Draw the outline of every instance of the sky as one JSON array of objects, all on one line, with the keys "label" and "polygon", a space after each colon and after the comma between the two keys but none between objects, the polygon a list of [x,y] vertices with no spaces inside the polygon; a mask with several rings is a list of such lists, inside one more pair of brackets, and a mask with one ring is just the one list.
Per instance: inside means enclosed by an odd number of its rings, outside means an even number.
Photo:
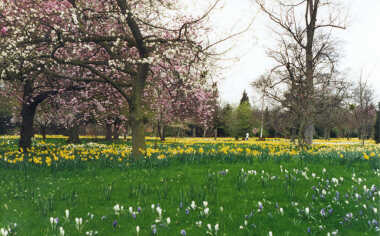
[{"label": "sky", "polygon": [[[266,48],[272,47],[275,36],[270,28],[274,25],[265,15],[258,10],[253,0],[222,0],[217,9],[210,17],[210,23],[215,33],[215,38],[221,38],[232,33],[240,32],[253,22],[248,31],[230,40],[219,45],[217,49],[221,51],[226,49],[230,49],[217,64],[221,67],[218,71],[220,75],[221,79],[219,83],[219,88],[222,104],[228,103],[237,104],[241,97],[244,90],[246,90],[250,98],[254,103],[258,101],[259,96],[249,84],[256,79],[262,74],[272,68],[274,62],[265,55]],[[356,82],[359,78],[362,71],[363,79],[367,80],[376,93],[376,101],[380,101],[380,0],[343,0],[344,4],[347,4],[345,10],[349,11],[348,25],[346,30],[335,30],[332,35],[340,41],[341,54],[343,55],[340,62],[340,69],[348,72],[348,78]],[[189,9],[202,9],[213,1],[211,0],[198,0],[196,4],[190,6]]]}]

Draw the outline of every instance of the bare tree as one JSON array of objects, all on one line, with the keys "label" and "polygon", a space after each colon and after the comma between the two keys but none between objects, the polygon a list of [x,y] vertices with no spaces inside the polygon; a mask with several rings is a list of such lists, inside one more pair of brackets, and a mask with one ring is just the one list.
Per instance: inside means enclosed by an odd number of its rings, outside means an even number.
[{"label": "bare tree", "polygon": [[[254,83],[255,87],[263,89],[264,85],[267,96],[281,103],[283,107],[293,114],[293,118],[298,121],[299,139],[302,144],[310,145],[312,142],[316,117],[322,107],[317,108],[317,103],[333,93],[341,97],[346,86],[343,81],[336,76],[336,66],[338,54],[331,36],[331,28],[345,29],[345,25],[341,23],[341,18],[339,14],[331,10],[334,6],[331,1],[315,0],[291,1],[276,1],[278,10],[265,4],[264,0],[255,0],[262,11],[279,27],[280,31],[276,32],[279,37],[279,48],[268,50],[268,56],[272,58],[278,64],[269,73]],[[334,99],[338,101],[341,99]]]},{"label": "bare tree", "polygon": [[376,109],[374,103],[374,92],[366,80],[363,80],[363,73],[361,73],[359,81],[357,85],[353,91],[353,97],[354,105],[352,108],[357,129],[358,129],[359,136],[364,145],[364,140],[369,138],[372,129],[375,122],[376,113]]}]

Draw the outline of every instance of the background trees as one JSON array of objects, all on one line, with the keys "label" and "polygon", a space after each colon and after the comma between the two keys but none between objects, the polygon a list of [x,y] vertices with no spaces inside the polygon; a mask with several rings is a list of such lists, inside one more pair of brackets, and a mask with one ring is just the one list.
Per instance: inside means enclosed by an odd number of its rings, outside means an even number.
[{"label": "background trees", "polygon": [[277,64],[268,74],[261,77],[261,78],[253,84],[268,97],[277,101],[292,114],[292,118],[297,125],[298,135],[300,144],[311,144],[314,133],[314,125],[316,121],[316,115],[320,113],[320,101],[323,101],[328,96],[333,96],[337,98],[333,100],[339,103],[338,97],[343,97],[345,85],[342,80],[340,80],[336,74],[337,51],[331,38],[331,28],[344,28],[344,24],[339,22],[340,18],[335,11],[332,11],[333,3],[329,1],[317,0],[293,1],[277,1],[276,6],[270,6],[261,0],[256,0],[256,2],[261,9],[279,29],[277,33],[279,42],[277,49],[268,49],[268,54]]},{"label": "background trees", "polygon": [[373,129],[373,125],[375,121],[376,115],[376,109],[374,103],[374,93],[366,81],[362,80],[362,74],[360,78],[357,85],[353,91],[353,108],[352,106],[355,122],[356,120],[356,127],[358,131],[360,139],[364,140],[369,138]]}]

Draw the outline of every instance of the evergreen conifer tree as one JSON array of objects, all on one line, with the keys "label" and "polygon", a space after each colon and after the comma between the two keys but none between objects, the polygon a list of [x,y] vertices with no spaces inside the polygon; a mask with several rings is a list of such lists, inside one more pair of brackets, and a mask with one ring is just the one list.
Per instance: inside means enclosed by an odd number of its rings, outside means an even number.
[{"label": "evergreen conifer tree", "polygon": [[247,94],[245,90],[244,91],[242,97],[240,101],[240,105],[242,105],[244,103],[248,103],[249,105],[249,99]]}]

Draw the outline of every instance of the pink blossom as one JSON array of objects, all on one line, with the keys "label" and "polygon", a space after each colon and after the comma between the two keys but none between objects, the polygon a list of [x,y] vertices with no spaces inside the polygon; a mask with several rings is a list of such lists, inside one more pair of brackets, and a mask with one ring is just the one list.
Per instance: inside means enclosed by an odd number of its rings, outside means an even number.
[{"label": "pink blossom", "polygon": [[8,29],[6,28],[8,27],[3,26],[0,31],[2,33],[0,34],[4,36],[5,35],[6,35]]}]

